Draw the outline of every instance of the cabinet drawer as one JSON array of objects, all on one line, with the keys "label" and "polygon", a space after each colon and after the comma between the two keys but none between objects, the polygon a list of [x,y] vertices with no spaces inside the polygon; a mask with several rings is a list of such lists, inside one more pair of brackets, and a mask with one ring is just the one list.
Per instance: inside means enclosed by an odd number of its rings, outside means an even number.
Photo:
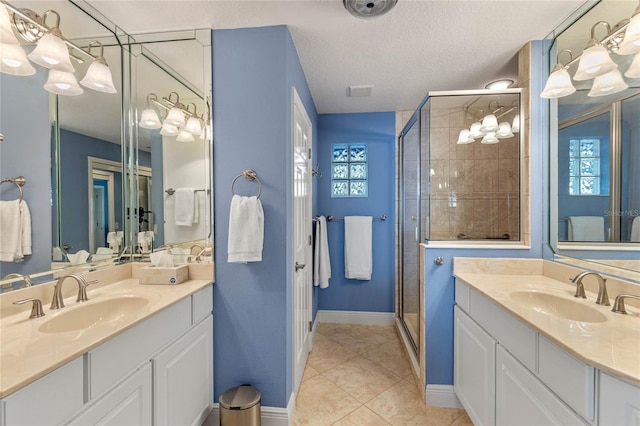
[{"label": "cabinet drawer", "polygon": [[457,305],[464,311],[468,313],[469,311],[469,299],[470,289],[468,285],[460,281],[461,280],[455,279],[455,300]]},{"label": "cabinet drawer", "polygon": [[589,420],[594,420],[595,388],[595,369],[583,363],[544,337],[539,335],[539,370],[538,375],[542,381],[580,415]]},{"label": "cabinet drawer", "polygon": [[185,298],[148,319],[131,329],[126,331],[85,355],[88,366],[89,399],[95,398],[145,361],[149,361],[152,355],[157,352],[191,327],[191,298]]},{"label": "cabinet drawer", "polygon": [[212,286],[208,286],[203,289],[192,295],[192,310],[193,314],[192,323],[194,325],[198,323],[203,319],[211,315],[213,308],[213,297]]},{"label": "cabinet drawer", "polygon": [[83,364],[81,356],[48,374],[6,398],[2,401],[5,425],[48,425],[59,424],[81,408],[84,402]]},{"label": "cabinet drawer", "polygon": [[474,289],[470,289],[469,307],[472,318],[476,321],[503,346],[508,350],[531,371],[535,371],[536,363],[536,347],[537,333],[532,329],[505,310],[497,305]]}]

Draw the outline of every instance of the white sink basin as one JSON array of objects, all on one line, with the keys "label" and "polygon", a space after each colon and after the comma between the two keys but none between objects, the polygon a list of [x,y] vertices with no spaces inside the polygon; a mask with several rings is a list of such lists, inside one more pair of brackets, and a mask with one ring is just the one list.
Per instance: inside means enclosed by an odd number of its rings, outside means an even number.
[{"label": "white sink basin", "polygon": [[66,307],[45,322],[39,327],[39,331],[47,333],[54,333],[86,329],[96,325],[116,322],[125,315],[143,307],[149,303],[147,299],[140,297],[123,297],[94,302],[89,301],[78,307]]},{"label": "white sink basin", "polygon": [[586,302],[581,299],[572,300],[551,294],[533,291],[518,291],[510,294],[510,298],[519,305],[530,308],[541,313],[574,321],[595,323],[607,321],[607,317],[601,312],[596,309],[585,304]]}]

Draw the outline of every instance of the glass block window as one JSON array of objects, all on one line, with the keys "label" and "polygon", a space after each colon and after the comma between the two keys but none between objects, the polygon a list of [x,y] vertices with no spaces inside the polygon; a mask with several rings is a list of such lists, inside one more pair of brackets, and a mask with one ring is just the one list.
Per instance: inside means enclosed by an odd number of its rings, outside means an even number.
[{"label": "glass block window", "polygon": [[366,144],[334,144],[332,147],[331,159],[332,157],[331,172],[331,198],[350,197],[368,197],[368,189],[367,148]]},{"label": "glass block window", "polygon": [[600,162],[600,139],[594,138],[582,138],[578,139],[570,139],[569,152],[569,195],[600,195],[600,181],[601,177]]}]

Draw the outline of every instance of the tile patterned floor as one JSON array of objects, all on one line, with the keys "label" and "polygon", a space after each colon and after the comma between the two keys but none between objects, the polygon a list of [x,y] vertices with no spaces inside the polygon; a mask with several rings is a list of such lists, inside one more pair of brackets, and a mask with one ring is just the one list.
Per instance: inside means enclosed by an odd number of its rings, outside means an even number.
[{"label": "tile patterned floor", "polygon": [[336,425],[340,426],[357,425],[372,426],[395,425],[445,426],[468,426],[472,424],[464,410],[425,406],[410,370],[410,364],[401,346],[401,342],[393,326],[379,326],[321,323],[315,337],[313,349],[309,356],[296,401],[296,413],[293,426],[317,425],[322,426]]}]

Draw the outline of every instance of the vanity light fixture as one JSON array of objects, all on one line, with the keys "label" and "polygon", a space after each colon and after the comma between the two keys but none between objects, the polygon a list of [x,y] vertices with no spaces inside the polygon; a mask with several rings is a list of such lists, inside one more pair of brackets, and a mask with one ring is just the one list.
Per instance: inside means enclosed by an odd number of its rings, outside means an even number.
[{"label": "vanity light fixture", "polygon": [[199,119],[196,113],[197,109],[195,103],[189,103],[187,106],[187,111],[190,112],[188,108],[191,104],[194,106],[194,110],[190,118],[188,119],[184,128],[185,131],[190,133],[194,135],[200,135],[202,132],[202,127]]},{"label": "vanity light fixture", "polygon": [[[168,124],[179,128],[185,126],[185,119],[184,112],[186,109],[183,104],[179,100],[179,96],[177,92],[171,92],[168,98],[163,98],[163,102],[164,101],[168,103],[172,106],[162,124]],[[175,102],[171,100],[171,96],[175,94],[176,98]]]},{"label": "vanity light fixture", "polygon": [[36,47],[28,56],[31,61],[46,68],[66,72],[73,72],[75,71],[70,61],[69,53],[61,32],[59,28],[60,18],[59,14],[53,10],[48,10],[43,14],[42,21],[44,25],[49,14],[54,14],[57,18],[56,24],[48,30],[40,40],[38,40]]},{"label": "vanity light fixture", "polygon": [[475,139],[483,137],[485,133],[481,131],[481,126],[482,126],[480,122],[474,122],[470,127],[470,132],[469,136]]},{"label": "vanity light fixture", "polygon": [[464,129],[460,131],[459,136],[457,143],[458,144],[467,144],[471,143],[475,141],[475,139],[470,136],[470,130],[468,129]]},{"label": "vanity light fixture", "polygon": [[80,82],[82,85],[91,89],[105,93],[116,93],[117,91],[113,83],[112,76],[107,63],[103,55],[104,48],[101,42],[93,41],[88,45],[88,53],[91,53],[91,48],[96,46],[100,48],[100,52],[89,67],[84,78]]},{"label": "vanity light fixture", "polygon": [[501,122],[499,125],[499,129],[497,130],[495,134],[496,138],[501,139],[505,139],[510,138],[514,136],[511,125],[509,122]]},{"label": "vanity light fixture", "polygon": [[511,125],[511,129],[513,133],[519,133],[520,129],[520,116],[518,112],[517,112],[514,117]]},{"label": "vanity light fixture", "polygon": [[488,132],[483,138],[481,141],[482,144],[494,144],[499,142],[499,140],[496,136],[496,132]]},{"label": "vanity light fixture", "polygon": [[[482,121],[476,121],[471,124],[470,128],[461,130],[458,137],[457,144],[466,144],[471,143],[476,139],[482,138],[480,143],[487,144],[493,144],[498,143],[500,139],[506,139],[514,137],[514,133],[520,132],[520,119],[518,109],[518,102],[514,101],[508,109],[500,105],[497,100],[491,100],[487,107],[490,112],[484,116],[482,108],[476,111],[483,117]],[[465,120],[470,119],[474,121],[477,117],[471,109],[471,105],[476,102],[474,101],[463,106],[463,110],[465,114]],[[499,119],[511,114],[514,110],[513,126],[510,121],[502,121],[498,124]]]},{"label": "vanity light fixture", "polygon": [[166,136],[177,136],[179,132],[177,127],[174,126],[166,123],[163,123],[160,132],[161,135]]},{"label": "vanity light fixture", "polygon": [[11,26],[10,18],[7,10],[4,4],[0,4],[0,72],[13,75],[24,76],[33,75],[36,71],[34,67],[30,64],[24,51],[13,32]]},{"label": "vanity light fixture", "polygon": [[[636,8],[632,17],[618,22],[612,29],[606,21],[599,21],[591,27],[591,38],[584,51],[576,58],[563,65],[559,61],[549,76],[544,91],[539,95],[543,98],[558,98],[570,95],[575,92],[571,79],[567,71],[572,64],[579,61],[577,70],[573,77],[576,81],[594,79],[591,89],[587,95],[591,97],[609,95],[626,89],[628,86],[617,69],[618,65],[611,59],[609,52],[623,55],[638,54],[640,50],[640,3]],[[640,59],[634,58],[631,65],[624,75],[629,78],[640,78]],[[606,36],[599,42],[595,37],[595,28],[600,25],[606,26],[607,32]],[[569,49],[564,49],[561,53]]]},{"label": "vanity light fixture", "polygon": [[191,142],[195,141],[195,139],[192,133],[191,133],[185,129],[180,129],[177,136],[176,141],[179,142]]},{"label": "vanity light fixture", "polygon": [[83,89],[79,86],[74,74],[71,72],[66,72],[53,69],[49,69],[48,79],[44,86],[45,89],[50,92],[58,95],[75,96],[79,95],[83,93]]},{"label": "vanity light fixture", "polygon": [[146,129],[158,129],[162,127],[162,124],[159,117],[158,113],[152,105],[152,101],[155,100],[157,103],[157,97],[154,93],[150,93],[147,97],[147,103],[144,110],[142,111],[141,116],[139,123],[139,126]]}]

